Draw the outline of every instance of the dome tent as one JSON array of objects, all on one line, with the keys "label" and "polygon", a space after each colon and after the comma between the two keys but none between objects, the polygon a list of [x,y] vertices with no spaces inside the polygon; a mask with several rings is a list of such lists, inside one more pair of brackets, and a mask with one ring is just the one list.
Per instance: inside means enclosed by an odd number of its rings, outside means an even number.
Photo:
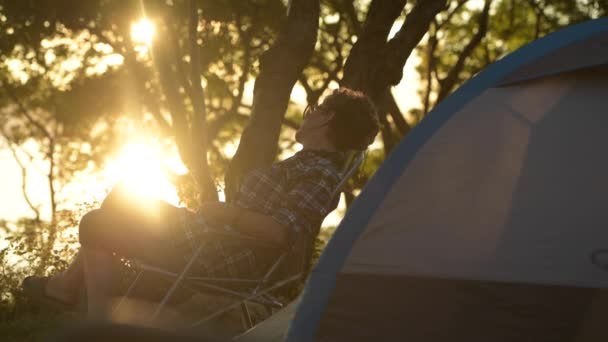
[{"label": "dome tent", "polygon": [[599,340],[595,333],[608,333],[596,328],[597,320],[608,311],[608,212],[608,19],[598,19],[564,29],[531,43],[488,67],[441,103],[397,147],[366,186],[337,229],[309,279],[299,305],[278,315],[295,314],[287,335],[287,341],[383,340],[440,341],[544,341]]}]

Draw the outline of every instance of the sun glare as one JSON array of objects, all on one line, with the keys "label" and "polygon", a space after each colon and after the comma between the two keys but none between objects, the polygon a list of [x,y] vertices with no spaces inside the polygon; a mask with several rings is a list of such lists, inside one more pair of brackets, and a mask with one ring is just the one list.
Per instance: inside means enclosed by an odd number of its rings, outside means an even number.
[{"label": "sun glare", "polygon": [[107,180],[115,184],[119,183],[127,187],[131,193],[135,195],[164,200],[174,205],[178,205],[179,201],[175,188],[169,181],[162,164],[163,160],[161,153],[157,151],[147,144],[139,143],[131,143],[124,146],[118,156],[107,164],[104,173]]},{"label": "sun glare", "polygon": [[138,44],[144,45],[148,47],[152,44],[152,40],[154,36],[155,30],[154,24],[147,18],[144,18],[136,22],[131,25],[131,37],[134,42]]}]

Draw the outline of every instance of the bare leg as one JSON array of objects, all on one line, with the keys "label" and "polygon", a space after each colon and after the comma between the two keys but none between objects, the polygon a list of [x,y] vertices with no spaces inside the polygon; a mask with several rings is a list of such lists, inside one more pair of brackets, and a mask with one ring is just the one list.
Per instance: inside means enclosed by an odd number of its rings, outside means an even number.
[{"label": "bare leg", "polygon": [[[50,277],[47,283],[45,291],[48,296],[59,299],[60,301],[68,303],[75,303],[78,299],[79,291],[85,286],[84,271],[84,257],[81,249],[76,255],[66,270]],[[117,207],[120,208],[126,206],[127,202],[120,197],[126,197],[120,193],[125,191],[122,187],[117,186],[107,197],[102,204],[102,208],[107,208],[108,210],[115,211]]]},{"label": "bare leg", "polygon": [[81,251],[83,256],[84,264],[84,275],[87,291],[88,316],[93,319],[100,320],[109,320],[111,312],[111,303],[113,298],[116,283],[115,279],[116,277],[114,263],[114,258],[111,252],[100,249],[84,248]]},{"label": "bare leg", "polygon": [[58,274],[51,276],[46,286],[46,293],[47,295],[67,303],[75,303],[77,300],[78,293],[84,284],[84,266],[82,253],[79,252],[66,270]]},{"label": "bare leg", "polygon": [[112,301],[116,293],[118,276],[115,263],[115,254],[125,257],[138,258],[163,265],[169,263],[174,259],[181,258],[181,254],[174,253],[172,249],[167,247],[172,238],[170,227],[177,218],[178,209],[167,204],[155,201],[149,210],[143,210],[142,201],[120,201],[119,192],[113,191],[104,202],[101,209],[91,211],[81,218],[79,230],[79,237],[81,245],[81,260],[87,292],[88,318],[106,320],[110,318]]}]

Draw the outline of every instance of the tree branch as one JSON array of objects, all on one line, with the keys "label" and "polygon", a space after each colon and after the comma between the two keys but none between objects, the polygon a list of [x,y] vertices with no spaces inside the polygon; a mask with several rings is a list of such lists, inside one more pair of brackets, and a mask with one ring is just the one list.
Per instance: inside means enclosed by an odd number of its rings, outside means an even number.
[{"label": "tree branch", "polygon": [[49,161],[49,169],[47,175],[50,196],[51,214],[51,221],[53,225],[55,223],[57,206],[56,199],[56,192],[54,184],[55,161],[54,157],[55,151],[55,138],[47,128],[36,120],[32,116],[27,109],[13,91],[6,81],[3,81],[2,84],[5,91],[12,100],[16,103],[19,110],[26,119],[39,130],[48,141],[48,149],[45,154]]},{"label": "tree branch", "polygon": [[27,169],[19,157],[15,147],[14,148],[13,143],[3,129],[0,132],[0,133],[7,142],[7,145],[12,154],[14,159],[20,168],[21,170],[21,176],[22,180],[21,185],[21,189],[22,195],[28,206],[35,214],[35,219],[38,223],[40,220],[40,212],[38,208],[34,205],[29,196],[27,192]]},{"label": "tree branch", "polygon": [[[178,91],[178,85],[175,79],[175,75],[171,69],[172,60],[168,55],[172,49],[167,48],[170,46],[168,39],[168,31],[166,30],[161,34],[159,34],[157,39],[151,48],[152,56],[156,71],[158,75],[162,91],[165,96],[167,107],[172,119],[172,127],[175,133],[175,139],[180,157],[189,170],[193,171],[196,166],[191,146],[190,128],[186,116],[186,109],[184,104],[182,95]],[[173,53],[178,53],[174,50]]]},{"label": "tree branch", "polygon": [[[47,180],[49,188],[49,192],[51,208],[51,226],[52,224],[51,232],[54,233],[56,228],[53,226],[56,222],[57,207],[56,198],[56,192],[54,183],[55,177],[54,179],[55,173],[55,161],[54,157],[55,147],[55,141],[50,139],[49,148],[50,152],[49,153],[49,170],[47,176]],[[50,236],[54,238],[53,234]]]},{"label": "tree branch", "polygon": [[419,0],[410,13],[408,13],[402,26],[393,39],[388,42],[387,66],[388,71],[386,75],[393,76],[388,83],[390,85],[396,85],[401,81],[403,68],[407,59],[413,50],[428,30],[431,23],[437,14],[446,7],[446,0]]},{"label": "tree branch", "polygon": [[248,79],[251,66],[251,59],[252,47],[250,42],[251,38],[251,34],[250,29],[244,30],[242,28],[240,15],[237,14],[236,21],[239,32],[239,36],[243,38],[241,40],[243,49],[243,60],[242,73],[239,78],[238,82],[237,95],[233,97],[231,106],[230,113],[236,113],[241,105],[244,94],[245,85]]},{"label": "tree branch", "polygon": [[255,82],[252,113],[251,118],[241,137],[237,151],[229,167],[225,178],[227,199],[230,200],[238,187],[241,176],[253,169],[271,164],[276,157],[278,140],[281,128],[282,119],[285,113],[293,86],[313,53],[317,35],[319,16],[319,0],[291,0],[288,5],[287,12],[287,20],[273,46],[260,57],[260,72]]},{"label": "tree branch", "polygon": [[393,121],[401,136],[402,137],[406,135],[411,129],[410,125],[408,124],[400,110],[397,104],[393,94],[389,90],[386,98],[386,107]]},{"label": "tree branch", "polygon": [[461,7],[469,1],[467,0],[459,0],[456,5],[454,9],[448,13],[445,19],[440,22],[435,22],[437,31],[442,28],[445,24],[450,22],[452,17],[456,14]]},{"label": "tree branch", "polygon": [[354,6],[354,1],[348,0],[334,0],[333,4],[336,8],[340,12],[345,14],[348,21],[353,29],[355,35],[359,36],[361,32],[361,23],[358,18],[356,10]]},{"label": "tree branch", "polygon": [[486,0],[478,21],[478,29],[475,35],[471,39],[460,54],[456,63],[450,70],[447,76],[440,81],[440,88],[437,96],[436,103],[438,103],[446,97],[452,90],[455,86],[464,67],[465,62],[473,52],[474,50],[480,43],[487,32],[489,16],[489,10],[491,6],[492,0]]},{"label": "tree branch", "polygon": [[381,136],[383,143],[384,155],[387,156],[392,150],[396,144],[396,140],[393,134],[393,131],[389,121],[387,119],[387,115],[386,108],[381,108],[384,109],[380,111],[378,117],[381,124],[380,129]]},{"label": "tree branch", "polygon": [[310,104],[316,103],[313,99],[315,95],[315,91],[314,90],[310,85],[304,74],[301,74],[298,79],[298,80],[300,84],[304,89],[307,95],[307,104],[312,105]]},{"label": "tree branch", "polygon": [[[429,30],[429,36],[427,46],[427,63],[426,78],[427,82],[424,93],[423,98],[423,114],[426,115],[430,110],[430,96],[432,91],[433,79],[433,74],[435,70],[437,61],[435,56],[435,52],[438,42],[436,34],[438,29],[433,30],[431,25],[431,27]],[[437,25],[434,26],[437,27]]]},{"label": "tree branch", "polygon": [[25,107],[23,104],[13,91],[9,85],[7,81],[2,81],[3,88],[8,96],[13,100],[24,117],[40,131],[49,141],[54,139],[46,127],[33,118],[33,117]]},{"label": "tree branch", "polygon": [[159,107],[157,106],[150,106],[147,108],[150,114],[152,115],[159,126],[161,133],[165,136],[174,136],[175,132],[172,129],[172,128],[162,115]]},{"label": "tree branch", "polygon": [[299,125],[295,122],[286,118],[283,118],[282,123],[284,125],[294,130],[298,130],[300,127],[300,125]]},{"label": "tree branch", "polygon": [[386,56],[386,42],[394,21],[398,18],[406,3],[406,0],[385,1],[383,0],[374,0],[370,5],[363,29],[351,51],[349,56],[344,66],[344,73],[341,85],[357,90],[361,90],[371,96],[376,103],[380,95],[389,84],[385,80],[386,77],[381,77]]},{"label": "tree branch", "polygon": [[423,107],[422,114],[425,115],[431,110],[431,102],[430,98],[433,90],[433,81],[439,82],[436,69],[437,63],[437,59],[435,56],[435,52],[438,45],[437,33],[445,24],[450,22],[452,18],[468,0],[459,0],[456,4],[455,8],[448,13],[445,19],[440,22],[434,19],[429,27],[427,47],[427,59],[426,82],[423,98]]},{"label": "tree branch", "polygon": [[204,91],[201,84],[200,55],[200,48],[197,41],[197,34],[199,21],[198,14],[198,1],[190,0],[189,5],[190,9],[189,28],[190,61],[191,69],[191,78],[193,95],[191,99],[194,111],[193,121],[191,128],[192,130],[190,135],[192,139],[193,151],[197,157],[193,156],[194,160],[196,180],[200,194],[204,200],[218,200],[218,195],[217,190],[209,172],[207,153],[207,135],[206,112]]},{"label": "tree branch", "polygon": [[412,51],[427,31],[430,23],[438,12],[445,8],[447,0],[419,0],[411,11],[407,14],[405,22],[395,36],[390,41],[386,42],[387,37],[394,22],[401,12],[405,5],[405,1],[390,1],[374,0],[370,6],[363,31],[359,39],[351,51],[350,55],[344,67],[344,76],[341,84],[354,89],[362,90],[378,105],[382,105],[382,99],[387,88],[397,84],[401,81],[404,65]]}]

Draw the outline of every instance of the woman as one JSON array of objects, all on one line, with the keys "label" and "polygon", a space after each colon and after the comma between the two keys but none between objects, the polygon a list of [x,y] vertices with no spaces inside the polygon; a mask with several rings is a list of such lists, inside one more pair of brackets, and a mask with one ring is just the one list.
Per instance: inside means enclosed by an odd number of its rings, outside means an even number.
[{"label": "woman", "polygon": [[[153,203],[154,211],[143,210],[141,201],[126,198],[121,188],[114,189],[102,203],[101,208],[87,213],[80,222],[79,235],[81,250],[67,270],[51,277],[27,277],[23,283],[24,291],[32,296],[70,305],[76,303],[78,290],[84,281],[87,293],[88,315],[94,318],[108,318],[116,277],[112,261],[115,254],[129,258],[143,259],[147,262],[174,269],[183,265],[202,240],[205,244],[197,272],[209,276],[257,276],[276,256],[276,252],[298,242],[313,243],[323,218],[338,205],[330,198],[340,179],[339,174],[345,151],[365,149],[373,141],[379,127],[375,109],[370,100],[362,93],[342,88],[325,98],[320,106],[307,108],[301,128],[296,132],[296,141],[302,144],[303,149],[291,157],[264,169],[254,170],[244,177],[233,204],[210,202],[203,204],[197,213],[158,202]],[[241,240],[203,236],[201,230],[204,221],[214,226],[236,229],[243,234],[267,241],[278,249],[262,249],[244,245]]]}]

